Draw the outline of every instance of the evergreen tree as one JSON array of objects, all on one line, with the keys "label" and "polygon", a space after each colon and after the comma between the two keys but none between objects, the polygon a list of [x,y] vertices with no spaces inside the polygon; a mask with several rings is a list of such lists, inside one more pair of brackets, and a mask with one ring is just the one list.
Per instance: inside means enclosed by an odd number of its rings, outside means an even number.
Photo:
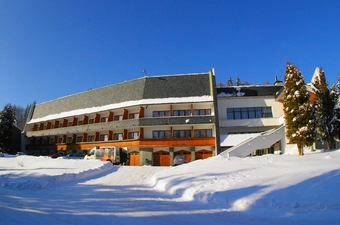
[{"label": "evergreen tree", "polygon": [[227,81],[227,86],[233,86],[234,85],[233,82],[232,78],[229,78],[228,83]]},{"label": "evergreen tree", "polygon": [[236,82],[236,86],[240,86],[241,85],[241,81],[239,77],[237,77]]},{"label": "evergreen tree", "polygon": [[303,76],[299,70],[291,63],[287,63],[284,78],[285,79],[284,92],[283,107],[285,120],[286,130],[286,135],[288,139],[290,144],[297,144],[299,155],[303,155],[303,146],[310,146],[314,143],[315,135],[315,120],[313,117],[314,112],[312,107],[310,103],[310,95],[306,87]]},{"label": "evergreen tree", "polygon": [[335,139],[338,141],[340,141],[340,76],[338,76],[337,91],[335,97],[334,115],[333,120],[332,118],[332,123],[334,127]]},{"label": "evergreen tree", "polygon": [[7,104],[4,108],[0,113],[0,149],[4,149],[6,150],[10,147],[12,139],[12,133],[13,125],[15,121],[15,113],[11,105],[12,104]]},{"label": "evergreen tree", "polygon": [[327,148],[330,149],[334,146],[335,140],[335,134],[334,125],[332,121],[334,117],[335,113],[334,109],[336,93],[335,92],[335,87],[333,84],[330,90],[326,81],[325,73],[322,69],[318,68],[318,77],[312,82],[316,96],[314,104],[315,111],[317,139],[327,143]]},{"label": "evergreen tree", "polygon": [[23,130],[23,128],[25,124],[26,120],[25,122],[25,111],[23,107],[19,106],[13,105],[13,109],[15,113],[15,117],[16,119],[15,123],[17,127],[21,130]]}]

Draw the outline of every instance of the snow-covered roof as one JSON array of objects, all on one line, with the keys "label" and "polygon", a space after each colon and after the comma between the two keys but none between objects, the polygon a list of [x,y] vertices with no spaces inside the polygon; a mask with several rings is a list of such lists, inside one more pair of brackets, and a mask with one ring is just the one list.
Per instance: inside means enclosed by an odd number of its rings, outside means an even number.
[{"label": "snow-covered roof", "polygon": [[58,119],[65,118],[73,116],[85,115],[87,114],[96,113],[104,111],[118,109],[126,107],[139,106],[144,105],[165,104],[184,103],[207,102],[213,102],[213,96],[197,96],[195,97],[170,98],[147,99],[117,103],[96,107],[87,108],[79,109],[53,114],[48,115],[40,118],[32,119],[27,123],[29,124],[36,123],[45,121]]}]

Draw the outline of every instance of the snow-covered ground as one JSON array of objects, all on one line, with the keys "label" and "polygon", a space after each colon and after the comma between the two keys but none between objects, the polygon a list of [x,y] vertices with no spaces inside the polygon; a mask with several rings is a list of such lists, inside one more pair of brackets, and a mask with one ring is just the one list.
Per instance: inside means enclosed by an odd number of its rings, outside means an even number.
[{"label": "snow-covered ground", "polygon": [[0,224],[102,224],[245,224],[340,224],[340,151],[319,151],[300,156],[294,154],[280,155],[267,155],[249,158],[225,158],[218,156],[175,167],[150,167],[114,166],[107,162],[71,159],[25,156],[0,158]]}]

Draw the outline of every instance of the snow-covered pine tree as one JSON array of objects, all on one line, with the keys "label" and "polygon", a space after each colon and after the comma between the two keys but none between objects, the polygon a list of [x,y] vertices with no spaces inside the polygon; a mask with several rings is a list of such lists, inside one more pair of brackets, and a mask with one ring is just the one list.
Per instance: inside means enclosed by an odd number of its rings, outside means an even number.
[{"label": "snow-covered pine tree", "polygon": [[303,155],[303,146],[310,146],[314,143],[315,137],[315,120],[313,116],[314,114],[313,108],[310,103],[310,94],[307,89],[304,80],[302,73],[291,63],[287,63],[284,78],[285,79],[284,92],[283,107],[285,120],[286,130],[286,135],[288,139],[290,144],[297,144],[299,155]]},{"label": "snow-covered pine tree", "polygon": [[12,139],[12,131],[13,125],[15,121],[15,115],[12,107],[11,104],[7,104],[4,108],[0,113],[0,149],[4,149],[7,150],[10,146]]},{"label": "snow-covered pine tree", "polygon": [[233,81],[231,77],[228,79],[227,86],[233,86],[233,84],[234,86]]},{"label": "snow-covered pine tree", "polygon": [[241,85],[241,81],[239,77],[237,77],[236,82],[236,86],[240,86]]},{"label": "snow-covered pine tree", "polygon": [[315,112],[316,123],[317,139],[327,143],[327,149],[331,149],[334,145],[335,141],[335,135],[334,124],[331,124],[335,114],[334,108],[336,99],[335,87],[333,84],[330,90],[326,81],[325,72],[321,68],[317,68],[318,76],[312,82],[312,83],[316,96],[314,104]]}]

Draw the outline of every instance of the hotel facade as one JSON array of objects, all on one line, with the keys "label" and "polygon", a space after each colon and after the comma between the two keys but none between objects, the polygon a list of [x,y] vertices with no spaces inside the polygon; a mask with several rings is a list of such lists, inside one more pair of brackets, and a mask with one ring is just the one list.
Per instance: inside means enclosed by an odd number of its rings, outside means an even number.
[{"label": "hotel facade", "polygon": [[207,158],[220,153],[220,141],[216,85],[214,69],[208,72],[202,73],[156,76],[147,76],[137,79],[94,89],[35,105],[32,109],[24,131],[25,150],[27,154],[36,155],[65,154],[83,155],[96,146],[110,146],[124,148],[129,154],[129,165],[140,165],[171,166],[175,156],[179,154],[185,155],[189,161]]}]

